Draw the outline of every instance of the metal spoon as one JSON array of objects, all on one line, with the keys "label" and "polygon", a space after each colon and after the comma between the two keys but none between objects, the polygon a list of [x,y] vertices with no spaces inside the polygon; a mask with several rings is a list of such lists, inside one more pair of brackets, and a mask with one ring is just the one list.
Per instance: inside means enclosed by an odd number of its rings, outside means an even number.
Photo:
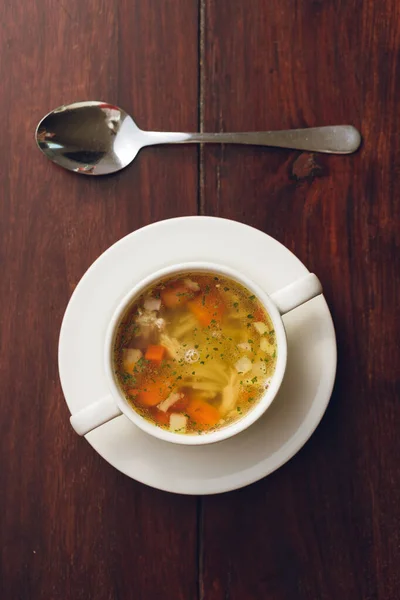
[{"label": "metal spoon", "polygon": [[36,130],[36,140],[39,148],[50,160],[69,170],[88,175],[101,175],[115,173],[130,164],[143,146],[172,143],[223,143],[246,144],[286,148],[317,152],[344,154],[355,152],[361,143],[361,135],[352,125],[333,126],[281,131],[239,133],[190,133],[150,132],[139,129],[131,117],[121,108],[107,103],[95,101],[88,101],[64,105],[52,111],[41,120]]}]

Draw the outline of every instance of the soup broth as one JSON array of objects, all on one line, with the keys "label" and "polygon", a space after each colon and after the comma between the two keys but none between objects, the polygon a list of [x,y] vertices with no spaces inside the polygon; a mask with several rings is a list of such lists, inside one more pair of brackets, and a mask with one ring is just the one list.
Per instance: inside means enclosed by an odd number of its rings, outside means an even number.
[{"label": "soup broth", "polygon": [[220,275],[193,272],[163,279],[145,290],[128,308],[117,329],[114,348],[114,365],[116,377],[121,390],[131,405],[139,414],[160,427],[180,434],[199,434],[227,426],[242,417],[257,403],[267,389],[276,365],[277,349],[274,329],[270,318],[258,299],[239,283]]}]

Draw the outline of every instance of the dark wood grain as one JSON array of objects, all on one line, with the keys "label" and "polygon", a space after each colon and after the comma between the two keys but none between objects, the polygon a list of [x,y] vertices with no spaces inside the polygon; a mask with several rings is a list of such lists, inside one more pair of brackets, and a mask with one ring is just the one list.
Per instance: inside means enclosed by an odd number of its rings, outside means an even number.
[{"label": "dark wood grain", "polygon": [[[0,139],[0,326],[0,598],[7,600],[159,599],[208,600],[398,600],[400,585],[400,477],[398,433],[400,429],[400,358],[399,279],[400,267],[399,188],[400,4],[394,0],[225,1],[209,0],[113,0],[107,1],[0,0],[0,55],[2,135]],[[254,225],[286,244],[321,278],[337,329],[339,356],[338,374],[332,402],[320,427],[298,456],[269,478],[235,493],[200,500],[170,495],[143,487],[114,470],[71,430],[58,379],[56,358],[59,324],[71,293],[90,263],[113,242],[138,227],[163,218],[196,213],[198,197],[202,213],[232,218]],[[107,100],[128,109],[144,129],[195,130],[200,126],[208,131],[253,130],[347,123],[360,127],[365,144],[355,157],[329,157],[248,147],[206,146],[199,157],[196,147],[151,148],[141,152],[134,165],[114,177],[100,179],[77,177],[54,167],[35,149],[33,133],[40,116],[59,104],[86,98]]]},{"label": "dark wood grain", "polygon": [[181,147],[143,150],[134,165],[117,176],[98,180],[67,173],[49,163],[35,148],[33,133],[40,117],[60,104],[82,99],[100,99],[119,104],[132,112],[142,128],[197,130],[198,33],[198,0],[151,1],[5,0],[0,1],[0,53],[2,134],[0,138],[0,258],[1,264],[0,291],[1,336],[0,393],[0,599],[5,600],[98,600],[168,598],[187,600],[196,596],[196,498],[170,496],[135,483],[110,467],[70,428],[68,411],[60,389],[57,370],[57,339],[62,316],[73,288],[94,259],[113,242],[133,230],[152,221],[197,212],[197,149]]},{"label": "dark wood grain", "polygon": [[400,478],[398,433],[400,425],[400,341],[399,299],[400,253],[399,151],[400,113],[397,106],[400,93],[400,4],[394,0],[334,2],[329,0],[226,2],[204,0],[203,17],[202,126],[205,131],[260,130],[345,123],[353,123],[363,132],[364,146],[355,157],[326,157],[247,147],[207,147],[202,151],[201,204],[204,213],[237,219],[262,229],[292,249],[321,278],[336,324],[339,354],[338,376],[330,408],[319,429],[298,456],[274,475],[251,487],[226,496],[206,498],[203,505],[202,598],[209,600],[276,600],[309,599],[397,600],[400,587]]}]

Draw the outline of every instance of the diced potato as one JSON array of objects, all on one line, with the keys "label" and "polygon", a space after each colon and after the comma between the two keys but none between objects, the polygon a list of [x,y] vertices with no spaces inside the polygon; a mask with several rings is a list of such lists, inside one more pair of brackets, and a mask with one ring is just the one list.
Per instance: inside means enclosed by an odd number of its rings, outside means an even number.
[{"label": "diced potato", "polygon": [[157,311],[160,309],[161,305],[161,299],[154,298],[152,297],[147,297],[144,302],[144,306],[145,310],[150,311]]},{"label": "diced potato", "polygon": [[251,361],[248,357],[244,356],[243,356],[236,362],[234,366],[238,373],[244,374],[248,372],[252,369],[252,365]]},{"label": "diced potato", "polygon": [[184,282],[185,286],[189,289],[195,292],[196,292],[200,291],[200,287],[198,283],[193,281],[190,279],[185,279]]},{"label": "diced potato", "polygon": [[256,330],[260,335],[264,335],[267,331],[268,330],[267,325],[263,322],[254,322],[253,324]]},{"label": "diced potato", "polygon": [[132,373],[135,366],[137,362],[141,359],[143,355],[141,350],[128,348],[129,349],[123,349],[123,362],[124,370],[129,373]]},{"label": "diced potato", "polygon": [[241,343],[237,344],[237,346],[240,350],[248,352],[252,351],[251,350],[251,345],[247,342],[243,342],[245,343]]},{"label": "diced potato", "polygon": [[266,373],[267,373],[267,369],[266,365],[264,361],[256,361],[252,366],[252,368],[251,375],[262,378],[265,377]]},{"label": "diced potato", "polygon": [[247,376],[243,381],[244,386],[248,387],[252,386],[253,387],[259,387],[264,385],[265,381],[265,376],[267,372],[267,367],[264,361],[256,361],[252,366],[251,372]]},{"label": "diced potato", "polygon": [[167,412],[175,403],[183,397],[183,394],[175,392],[173,392],[164,400],[159,404],[157,408],[161,411],[163,412]]},{"label": "diced potato", "polygon": [[186,432],[187,424],[187,418],[185,415],[177,413],[172,413],[170,417],[170,431],[177,433],[184,433]]},{"label": "diced potato", "polygon": [[260,349],[261,351],[272,355],[274,353],[275,349],[275,345],[270,343],[268,339],[264,337],[260,339]]}]

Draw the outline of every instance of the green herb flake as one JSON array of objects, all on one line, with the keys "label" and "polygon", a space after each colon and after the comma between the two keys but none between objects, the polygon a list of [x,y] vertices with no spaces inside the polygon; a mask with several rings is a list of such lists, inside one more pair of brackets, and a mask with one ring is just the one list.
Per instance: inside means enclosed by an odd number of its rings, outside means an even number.
[{"label": "green herb flake", "polygon": [[255,295],[251,295],[249,298],[249,300],[254,301],[256,297]]},{"label": "green herb flake", "polygon": [[253,377],[251,380],[252,384],[255,384],[256,383],[258,378],[257,377],[257,376]]}]

